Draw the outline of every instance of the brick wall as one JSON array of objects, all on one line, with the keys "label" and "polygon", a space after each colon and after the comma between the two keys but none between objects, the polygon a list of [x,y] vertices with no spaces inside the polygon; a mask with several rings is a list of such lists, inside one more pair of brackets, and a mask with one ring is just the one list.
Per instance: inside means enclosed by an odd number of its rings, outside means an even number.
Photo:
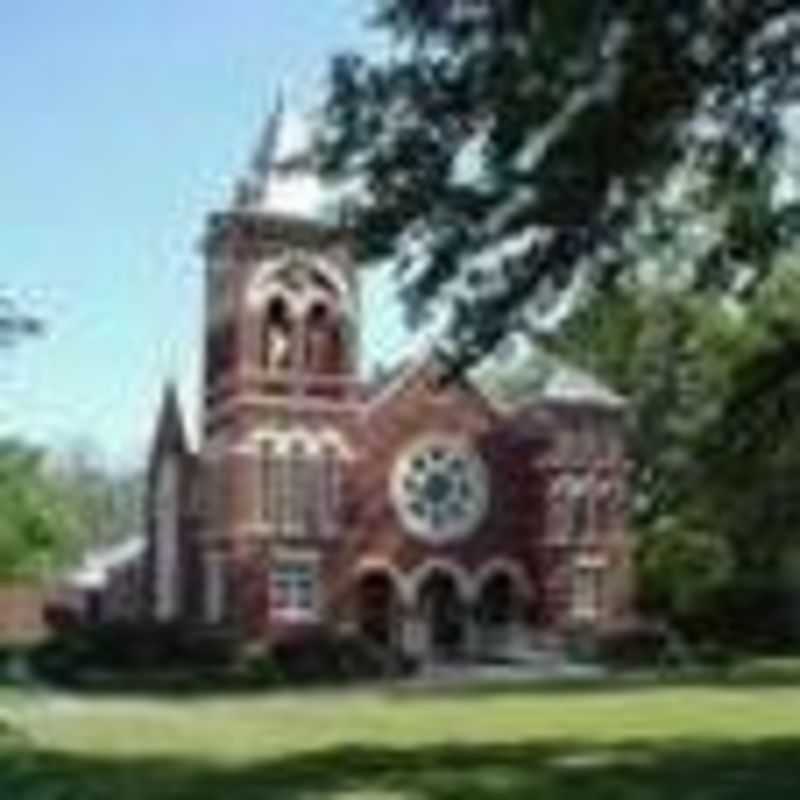
[{"label": "brick wall", "polygon": [[46,592],[43,586],[34,583],[16,582],[14,583],[0,583],[0,643],[27,641],[40,638],[45,635],[44,609],[46,601]]}]

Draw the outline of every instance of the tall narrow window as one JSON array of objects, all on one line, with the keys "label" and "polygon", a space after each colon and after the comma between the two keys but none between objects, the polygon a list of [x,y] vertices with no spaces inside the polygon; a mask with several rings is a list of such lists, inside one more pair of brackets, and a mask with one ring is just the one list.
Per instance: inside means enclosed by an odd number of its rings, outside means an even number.
[{"label": "tall narrow window", "polygon": [[295,442],[291,446],[288,458],[288,468],[285,472],[286,482],[285,488],[287,517],[285,521],[285,535],[295,537],[301,537],[305,535],[307,526],[306,499],[308,495],[308,459],[303,445],[299,442]]},{"label": "tall narrow window", "polygon": [[263,321],[261,337],[262,343],[262,364],[269,371],[284,371],[290,368],[292,360],[292,325],[286,303],[283,299],[277,298],[269,304]]},{"label": "tall narrow window", "polygon": [[579,478],[574,478],[571,483],[568,498],[568,522],[567,537],[569,542],[573,544],[579,543],[588,537],[590,525],[589,500],[586,480]]},{"label": "tall narrow window", "polygon": [[341,476],[340,463],[336,449],[329,444],[323,448],[318,467],[319,483],[317,488],[319,524],[318,529],[322,536],[335,536],[338,530],[338,521],[340,510]]},{"label": "tall narrow window", "polygon": [[591,568],[576,566],[573,571],[573,578],[571,612],[574,619],[583,620],[593,620],[598,616],[600,609],[602,578],[602,571],[596,568]]},{"label": "tall narrow window", "polygon": [[281,501],[282,495],[280,489],[282,466],[281,460],[272,442],[267,442],[262,446],[261,455],[261,470],[260,493],[261,516],[265,523],[271,527],[277,527],[281,518]]},{"label": "tall narrow window", "polygon": [[615,491],[614,483],[610,480],[606,480],[599,485],[595,496],[595,527],[598,533],[607,533],[612,530],[615,524],[615,511],[614,507]]},{"label": "tall narrow window", "polygon": [[329,315],[325,306],[317,302],[312,308],[308,316],[305,328],[304,367],[308,372],[320,374],[326,372],[326,363],[328,356]]}]

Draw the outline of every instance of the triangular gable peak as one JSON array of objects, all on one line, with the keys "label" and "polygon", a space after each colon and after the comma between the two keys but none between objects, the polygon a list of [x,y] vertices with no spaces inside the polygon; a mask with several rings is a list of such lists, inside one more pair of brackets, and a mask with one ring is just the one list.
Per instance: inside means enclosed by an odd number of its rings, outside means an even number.
[{"label": "triangular gable peak", "polygon": [[404,402],[409,396],[424,392],[433,397],[438,393],[451,397],[457,392],[467,402],[489,418],[497,419],[496,412],[480,393],[476,391],[466,377],[447,377],[443,359],[436,346],[432,341],[428,341],[391,372],[388,377],[378,382],[369,393],[365,407],[365,416],[370,417],[381,413],[391,405]]}]

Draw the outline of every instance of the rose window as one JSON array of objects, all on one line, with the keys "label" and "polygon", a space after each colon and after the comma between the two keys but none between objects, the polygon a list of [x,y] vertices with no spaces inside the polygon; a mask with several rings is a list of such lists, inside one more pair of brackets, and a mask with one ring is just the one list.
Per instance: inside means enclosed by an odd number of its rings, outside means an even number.
[{"label": "rose window", "polygon": [[409,532],[429,541],[443,543],[468,536],[482,520],[487,503],[487,481],[484,467],[477,455],[461,443],[448,440],[423,440],[400,458],[393,479],[393,498],[401,520]]}]

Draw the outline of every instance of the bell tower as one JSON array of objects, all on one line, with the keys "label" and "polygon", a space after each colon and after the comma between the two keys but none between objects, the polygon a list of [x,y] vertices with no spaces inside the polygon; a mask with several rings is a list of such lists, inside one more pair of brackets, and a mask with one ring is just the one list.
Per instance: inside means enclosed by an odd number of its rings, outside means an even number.
[{"label": "bell tower", "polygon": [[246,175],[237,183],[231,207],[210,217],[203,246],[206,263],[206,309],[203,444],[202,457],[205,479],[206,605],[208,622],[240,621],[250,636],[259,636],[284,624],[317,621],[326,604],[321,596],[326,558],[337,537],[341,474],[350,451],[346,433],[361,396],[356,374],[358,327],[357,283],[344,231],[307,209],[302,213],[294,206],[298,197],[311,195],[308,157],[283,150],[284,109],[280,100],[268,121]]},{"label": "bell tower", "polygon": [[222,403],[246,384],[251,394],[276,398],[290,394],[296,399],[310,394],[341,398],[355,378],[357,354],[357,286],[345,236],[341,229],[306,211],[302,214],[290,206],[309,189],[308,158],[302,154],[280,158],[284,108],[279,101],[264,130],[246,176],[237,182],[233,204],[228,210],[211,215],[203,247],[206,260],[206,364],[205,380],[207,421],[213,420]]}]

